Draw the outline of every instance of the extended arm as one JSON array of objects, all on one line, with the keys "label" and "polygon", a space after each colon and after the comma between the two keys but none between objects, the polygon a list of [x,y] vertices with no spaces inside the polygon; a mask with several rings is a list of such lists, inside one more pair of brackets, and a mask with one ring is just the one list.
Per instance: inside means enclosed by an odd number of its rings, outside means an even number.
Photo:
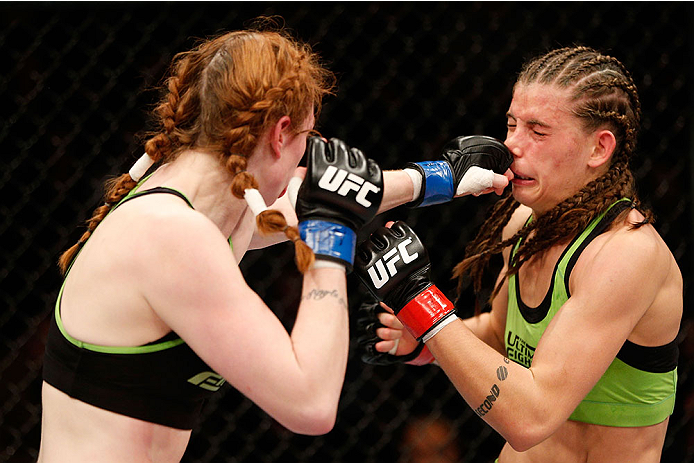
[{"label": "extended arm", "polygon": [[[378,210],[379,214],[399,206],[407,204],[412,207],[422,207],[449,201],[456,197],[472,194],[477,195],[495,192],[500,195],[509,183],[513,173],[508,169],[512,161],[511,154],[502,142],[491,137],[475,135],[455,138],[445,145],[439,160],[406,164],[404,169],[383,172],[383,198]],[[304,177],[304,168],[299,168],[290,182],[286,193],[277,200],[270,208],[280,210],[291,225],[296,223],[295,206],[297,193]],[[269,236],[261,236],[256,232],[253,236],[249,249],[258,249],[287,240],[283,233],[279,233]]]},{"label": "extended arm", "polygon": [[501,141],[487,136],[474,135],[455,138],[445,145],[439,160],[411,163],[407,163],[403,170],[385,172],[385,195],[379,213],[404,204],[414,207],[426,206],[448,202],[454,198],[471,194],[477,195],[493,192],[500,194],[508,184],[512,174],[508,169],[512,161],[512,155]]}]

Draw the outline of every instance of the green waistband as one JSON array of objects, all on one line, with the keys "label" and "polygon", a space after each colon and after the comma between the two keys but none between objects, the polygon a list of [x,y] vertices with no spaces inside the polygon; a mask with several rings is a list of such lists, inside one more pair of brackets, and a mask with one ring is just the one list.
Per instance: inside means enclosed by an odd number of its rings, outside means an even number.
[{"label": "green waistband", "polygon": [[616,358],[595,386],[586,396],[569,418],[571,420],[607,426],[627,427],[650,426],[661,422],[671,415],[674,409],[677,381],[677,369],[668,372],[656,373],[636,369]]}]

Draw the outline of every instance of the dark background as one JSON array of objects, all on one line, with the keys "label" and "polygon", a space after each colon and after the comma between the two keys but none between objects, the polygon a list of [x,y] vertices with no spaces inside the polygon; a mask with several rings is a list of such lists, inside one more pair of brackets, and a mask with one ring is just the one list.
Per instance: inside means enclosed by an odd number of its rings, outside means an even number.
[{"label": "dark background", "polygon": [[[221,2],[217,3],[80,3],[0,3],[0,305],[0,460],[22,462],[35,461],[40,437],[40,371],[48,319],[61,281],[55,263],[61,252],[77,240],[100,197],[105,179],[126,171],[144,149],[136,135],[148,126],[148,116],[157,95],[156,87],[174,53],[191,48],[196,39],[239,28],[258,15],[280,14],[298,37],[312,44],[338,76],[338,94],[327,99],[317,127],[325,136],[342,138],[379,162],[384,169],[399,168],[406,160],[436,160],[439,148],[454,136],[477,133],[505,138],[505,118],[516,73],[525,59],[559,46],[586,44],[616,56],[630,69],[641,94],[643,126],[633,166],[642,199],[657,213],[656,227],[681,265],[685,283],[685,314],[680,339],[679,390],[663,453],[663,462],[694,461],[692,374],[694,343],[689,299],[692,292],[694,155],[692,148],[694,13],[691,4],[662,2],[424,3]],[[438,367],[372,367],[362,363],[353,343],[336,426],[327,436],[301,437],[284,429],[228,385],[206,407],[204,423],[195,431],[184,460],[188,462],[366,462],[427,461],[413,436],[424,436],[439,425],[448,450],[437,450],[443,461],[489,462],[496,457],[504,441],[469,409]],[[436,284],[453,298],[454,286],[449,273],[495,198],[462,198],[452,203],[419,210],[399,208],[376,219],[374,226],[391,219],[406,219],[430,249]],[[241,264],[247,279],[290,330],[298,301],[300,278],[293,264],[293,249],[287,244],[248,254]],[[351,275],[351,306],[357,307],[364,293]],[[466,295],[458,306],[466,313],[471,303]]]}]

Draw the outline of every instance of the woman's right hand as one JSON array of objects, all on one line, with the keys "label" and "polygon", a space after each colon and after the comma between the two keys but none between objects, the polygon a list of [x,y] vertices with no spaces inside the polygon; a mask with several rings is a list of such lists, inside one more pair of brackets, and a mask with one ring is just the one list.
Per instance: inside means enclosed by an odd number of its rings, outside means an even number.
[{"label": "woman's right hand", "polygon": [[[392,310],[383,303],[379,303],[369,295],[367,300],[362,303],[357,313],[357,339],[362,359],[365,363],[377,365],[389,365],[401,363],[424,364],[431,362],[430,355],[424,344],[416,341],[392,312]],[[423,359],[426,352],[427,359]]]},{"label": "woman's right hand", "polygon": [[386,310],[376,314],[377,320],[383,326],[376,329],[376,335],[382,340],[375,343],[374,347],[376,351],[383,352],[398,356],[407,355],[411,353],[418,347],[419,343],[404,327],[393,313],[392,309],[383,303],[379,305]]}]

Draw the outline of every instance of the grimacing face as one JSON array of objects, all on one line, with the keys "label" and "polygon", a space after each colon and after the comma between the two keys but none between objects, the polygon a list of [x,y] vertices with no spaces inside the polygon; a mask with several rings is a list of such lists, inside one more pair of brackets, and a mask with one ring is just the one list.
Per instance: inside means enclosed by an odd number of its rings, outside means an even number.
[{"label": "grimacing face", "polygon": [[512,184],[514,198],[537,213],[545,212],[577,192],[593,179],[594,173],[588,165],[588,160],[593,150],[593,136],[583,128],[580,120],[571,112],[569,91],[552,85],[533,83],[526,85],[518,83],[514,89],[512,101],[507,114],[507,135],[505,143],[513,155],[514,160],[511,167],[514,177]]}]

